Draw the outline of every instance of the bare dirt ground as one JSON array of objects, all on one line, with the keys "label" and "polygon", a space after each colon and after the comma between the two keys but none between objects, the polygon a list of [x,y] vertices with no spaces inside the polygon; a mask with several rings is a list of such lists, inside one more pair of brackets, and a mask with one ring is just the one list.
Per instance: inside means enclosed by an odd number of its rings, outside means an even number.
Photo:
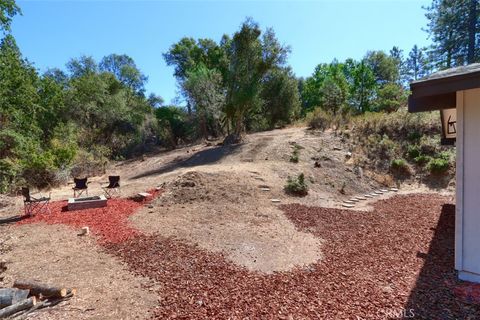
[{"label": "bare dirt ground", "polygon": [[[249,272],[255,277],[304,268],[324,262],[328,240],[319,232],[313,232],[307,228],[301,228],[280,209],[280,205],[297,203],[314,207],[339,208],[343,200],[378,189],[384,184],[394,187],[392,178],[359,169],[355,165],[350,152],[333,132],[315,133],[302,128],[291,128],[248,135],[244,143],[232,146],[215,146],[202,144],[146,156],[141,159],[112,163],[104,176],[90,178],[89,195],[101,194],[108,175],[121,175],[122,196],[129,196],[161,185],[165,192],[155,201],[142,209],[130,218],[131,224],[152,238],[152,248],[164,252],[167,248],[156,247],[156,239],[167,239],[172,248],[183,246],[220,256],[233,266]],[[158,296],[142,286],[144,279],[135,277],[124,268],[131,267],[131,260],[125,265],[114,256],[118,250],[128,250],[120,246],[108,254],[92,239],[76,236],[77,231],[64,227],[35,224],[21,227],[0,224],[0,243],[8,243],[8,251],[0,248],[1,258],[8,261],[8,269],[3,284],[7,284],[15,277],[30,278],[73,285],[79,287],[79,295],[70,301],[70,305],[55,309],[49,319],[65,315],[70,319],[96,318],[107,319],[127,319],[147,317]],[[287,195],[283,189],[288,176],[294,176],[304,173],[310,188],[309,194],[301,199]],[[19,213],[22,209],[21,197],[1,197],[0,199],[0,219]],[[71,184],[50,191],[53,200],[65,199],[72,196]],[[386,194],[356,206],[356,210],[373,210],[376,201],[388,199],[393,194]],[[432,192],[426,186],[404,184],[399,193]],[[299,146],[299,163],[289,161],[295,145]],[[150,277],[150,284],[156,277],[147,272],[136,272],[134,267],[131,271]],[[164,297],[165,292],[159,289],[160,299],[175,299]],[[452,199],[451,190],[441,192]],[[169,275],[180,281],[179,276]]]},{"label": "bare dirt ground", "polygon": [[123,267],[118,259],[100,250],[93,238],[78,237],[75,231],[65,226],[55,225],[36,224],[31,225],[0,227],[1,237],[0,258],[7,262],[7,269],[1,276],[0,286],[10,287],[15,279],[28,279],[68,287],[75,286],[78,290],[78,294],[71,300],[58,306],[41,310],[34,314],[32,318],[37,319],[131,319],[135,318],[144,319],[149,317],[148,310],[154,308],[158,298],[155,293],[145,288],[147,281],[141,277],[135,277]]}]

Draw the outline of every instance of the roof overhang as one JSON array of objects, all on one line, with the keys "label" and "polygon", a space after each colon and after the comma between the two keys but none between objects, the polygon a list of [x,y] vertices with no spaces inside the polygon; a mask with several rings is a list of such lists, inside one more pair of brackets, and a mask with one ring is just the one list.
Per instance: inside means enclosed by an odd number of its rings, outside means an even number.
[{"label": "roof overhang", "polygon": [[480,63],[446,70],[435,73],[424,79],[410,83],[411,96],[409,96],[408,105],[409,112],[418,112],[438,110],[456,107],[456,92],[469,89],[480,88]]}]

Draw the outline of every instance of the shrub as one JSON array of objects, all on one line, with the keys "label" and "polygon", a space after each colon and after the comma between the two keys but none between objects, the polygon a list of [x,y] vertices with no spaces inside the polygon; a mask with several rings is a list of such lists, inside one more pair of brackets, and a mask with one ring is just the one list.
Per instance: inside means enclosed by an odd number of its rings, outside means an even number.
[{"label": "shrub", "polygon": [[422,165],[430,161],[431,159],[431,157],[424,155],[419,155],[413,159],[415,163],[420,164],[418,165]]},{"label": "shrub", "polygon": [[290,162],[294,163],[298,163],[299,161],[299,156],[297,151],[294,151],[290,157]]},{"label": "shrub", "polygon": [[407,163],[404,159],[395,159],[391,161],[391,166],[390,164],[391,171],[395,174],[403,176],[408,175],[406,176],[410,175],[410,169]]},{"label": "shrub", "polygon": [[420,156],[420,150],[418,146],[414,145],[409,145],[407,148],[407,155],[409,159],[414,159]]},{"label": "shrub", "polygon": [[297,178],[292,178],[289,176],[287,180],[287,183],[284,188],[287,193],[299,196],[304,196],[308,194],[308,187],[305,181],[304,173],[300,173]]},{"label": "shrub", "polygon": [[450,164],[449,160],[441,159],[443,158],[434,158],[429,161],[427,167],[429,171],[433,174],[441,174],[445,173],[449,170]]},{"label": "shrub", "polygon": [[306,115],[306,119],[309,127],[313,129],[317,129],[323,131],[330,127],[333,121],[333,115],[319,107],[317,107],[311,112],[310,112]]},{"label": "shrub", "polygon": [[303,147],[295,143],[293,144],[293,148],[292,155],[290,157],[290,162],[297,163],[299,162],[299,150],[304,149]]}]

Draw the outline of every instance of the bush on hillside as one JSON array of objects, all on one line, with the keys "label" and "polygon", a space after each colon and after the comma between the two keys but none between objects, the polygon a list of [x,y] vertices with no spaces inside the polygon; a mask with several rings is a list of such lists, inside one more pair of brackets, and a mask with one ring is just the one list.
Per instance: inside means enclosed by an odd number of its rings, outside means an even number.
[{"label": "bush on hillside", "polygon": [[287,193],[294,195],[300,196],[304,196],[308,194],[308,187],[305,181],[304,173],[300,173],[297,178],[292,178],[289,176],[287,180],[287,183],[284,188]]},{"label": "bush on hillside", "polygon": [[427,167],[431,174],[443,174],[449,171],[450,163],[448,160],[440,158],[435,158],[437,159],[432,159],[428,162]]},{"label": "bush on hillside", "polygon": [[322,130],[323,131],[330,127],[333,121],[333,115],[329,112],[326,111],[319,107],[316,107],[313,111],[309,112],[306,116],[306,121],[309,127],[312,129]]}]

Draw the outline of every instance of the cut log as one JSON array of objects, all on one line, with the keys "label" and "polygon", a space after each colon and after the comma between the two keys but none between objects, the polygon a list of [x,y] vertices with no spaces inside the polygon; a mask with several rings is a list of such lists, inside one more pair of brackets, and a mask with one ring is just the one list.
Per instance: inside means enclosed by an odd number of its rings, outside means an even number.
[{"label": "cut log", "polygon": [[14,288],[1,288],[0,291],[0,308],[3,308],[9,306],[27,298],[29,293],[28,289],[26,290]]},{"label": "cut log", "polygon": [[13,285],[13,287],[21,289],[30,289],[30,294],[36,296],[41,295],[44,297],[65,297],[67,293],[67,289],[62,287],[56,287],[38,283],[33,281],[23,280],[16,280]]},{"label": "cut log", "polygon": [[8,317],[20,311],[31,308],[36,305],[36,298],[34,297],[30,297],[10,306],[0,309],[0,319]]}]

